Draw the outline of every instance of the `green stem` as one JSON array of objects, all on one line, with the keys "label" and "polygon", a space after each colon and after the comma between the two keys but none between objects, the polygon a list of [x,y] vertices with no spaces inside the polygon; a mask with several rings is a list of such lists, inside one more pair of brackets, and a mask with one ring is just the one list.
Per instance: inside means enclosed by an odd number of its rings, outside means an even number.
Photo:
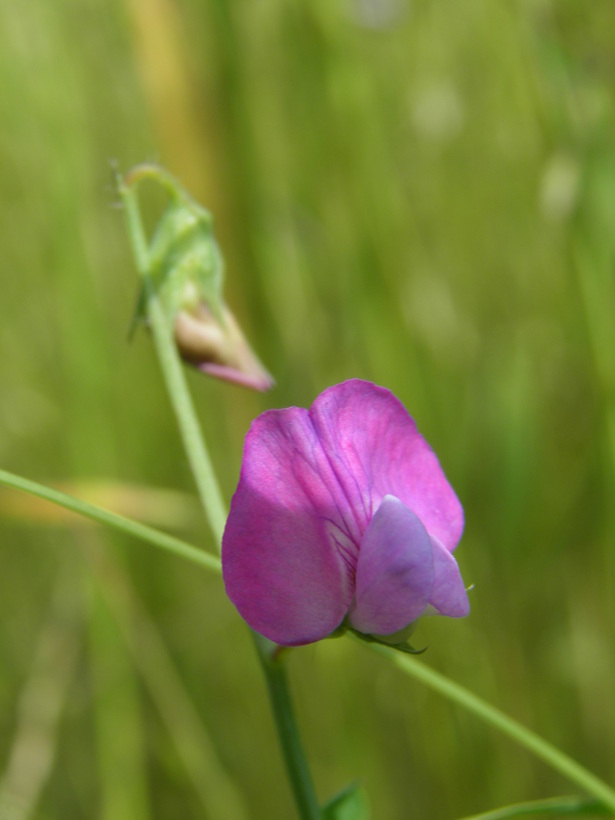
[{"label": "green stem", "polygon": [[199,424],[183,373],[181,361],[177,353],[172,332],[150,277],[148,247],[140,216],[135,190],[120,182],[120,192],[124,203],[127,225],[137,266],[146,290],[148,316],[167,391],[174,411],[184,446],[203,506],[219,549],[226,520],[226,511],[221,492],[215,476],[210,457],[200,430]]},{"label": "green stem", "polygon": [[[140,216],[135,190],[130,186],[139,182],[141,178],[156,176],[148,165],[144,174],[129,175],[126,181],[119,181],[119,188],[124,203],[128,230],[138,268],[146,289],[148,315],[167,390],[173,406],[185,449],[211,529],[220,548],[226,520],[226,510],[185,379],[180,358],[177,352],[170,328],[150,278],[148,247]],[[299,815],[304,820],[319,820],[321,816],[293,713],[285,670],[277,653],[278,647],[256,633],[252,633],[267,684],[280,742]],[[166,175],[160,182],[168,187],[169,181]]]},{"label": "green stem", "polygon": [[221,568],[219,559],[179,539],[128,518],[111,512],[56,490],[39,484],[6,471],[0,469],[0,484],[22,491],[62,507],[77,514],[135,537],[206,568],[220,573]]},{"label": "green stem", "polygon": [[291,783],[300,817],[304,820],[320,820],[322,815],[320,810],[295,719],[287,681],[286,671],[279,653],[279,647],[256,633],[253,633],[254,641],[265,675],[279,740],[283,751],[287,774]]},{"label": "green stem", "polygon": [[423,662],[384,647],[370,644],[369,648],[388,658],[405,672],[440,694],[452,702],[457,703],[506,735],[541,759],[569,780],[597,799],[615,813],[615,790],[557,748],[498,709],[490,705],[474,694],[427,666]]}]

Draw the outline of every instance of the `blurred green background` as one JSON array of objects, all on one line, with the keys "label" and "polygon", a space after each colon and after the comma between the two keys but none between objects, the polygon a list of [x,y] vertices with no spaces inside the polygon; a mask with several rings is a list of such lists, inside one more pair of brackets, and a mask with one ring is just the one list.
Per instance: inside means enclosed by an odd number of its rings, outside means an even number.
[{"label": "blurred green background", "polygon": [[[237,481],[244,435],[252,418],[267,407],[309,404],[325,386],[356,375],[386,386],[401,398],[438,454],[466,509],[466,533],[457,554],[465,581],[474,584],[471,616],[465,621],[427,620],[415,643],[430,646],[423,660],[520,719],[611,782],[615,769],[615,8],[612,0],[296,0],[0,0],[0,466],[172,531],[212,550],[147,332],[128,342],[127,333],[136,294],[136,278],[109,168],[159,160],[214,214],[227,265],[226,298],[278,385],[264,397],[190,372],[190,383],[227,499]],[[247,633],[215,576],[4,489],[0,493],[0,780],[1,818],[291,818],[294,812],[257,663]],[[338,639],[295,651],[289,665],[298,714],[320,798],[325,799],[354,779],[366,784],[375,818],[453,818],[510,802],[575,792],[572,786],[521,749],[352,642]]]}]

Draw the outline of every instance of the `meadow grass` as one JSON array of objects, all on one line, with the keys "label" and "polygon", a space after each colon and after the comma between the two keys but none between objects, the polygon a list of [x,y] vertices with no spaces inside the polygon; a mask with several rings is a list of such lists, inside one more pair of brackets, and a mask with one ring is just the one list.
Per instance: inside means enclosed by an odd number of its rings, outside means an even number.
[{"label": "meadow grass", "polygon": [[[615,282],[614,6],[611,2],[334,0],[234,2],[223,0],[32,0],[25,4],[0,0],[0,467],[50,485],[88,480],[195,492],[147,331],[127,340],[138,285],[110,168],[158,159],[214,214],[227,268],[226,298],[278,385],[264,397],[190,373],[189,381],[227,502],[237,481],[244,435],[252,418],[267,407],[306,405],[327,385],[353,376],[371,379],[399,395],[432,445],[466,509],[466,533],[457,554],[464,579],[473,584],[471,617],[461,622],[427,620],[416,637],[430,648],[422,660],[530,726],[608,781],[615,771]],[[0,490],[0,793],[20,816],[59,818],[290,817],[293,812],[259,671],[245,630],[217,578],[113,532],[47,515],[36,504],[3,504]],[[324,800],[354,779],[364,782],[376,818],[450,818],[572,791],[568,783],[524,751],[354,643],[341,638],[296,651],[289,660],[292,686],[318,793]],[[216,552],[206,526],[189,506],[167,522],[179,538]]]}]

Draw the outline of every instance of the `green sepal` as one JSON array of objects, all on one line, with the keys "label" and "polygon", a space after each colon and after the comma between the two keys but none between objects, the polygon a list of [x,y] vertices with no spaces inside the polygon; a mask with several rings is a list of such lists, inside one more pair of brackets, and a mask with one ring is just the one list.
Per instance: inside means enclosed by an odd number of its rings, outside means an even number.
[{"label": "green sepal", "polygon": [[335,630],[326,637],[327,640],[342,637],[349,631],[349,627],[345,619],[340,626],[335,629]]},{"label": "green sepal", "polygon": [[153,281],[166,314],[171,322],[181,310],[193,311],[201,304],[205,304],[218,320],[222,320],[223,312],[222,288],[224,275],[223,260],[213,232],[213,219],[210,213],[191,198],[178,185],[159,221],[150,245],[150,267]]},{"label": "green sepal", "polygon": [[366,791],[360,784],[354,783],[345,788],[331,799],[322,809],[322,814],[323,820],[369,820],[370,816],[370,809]]},{"label": "green sepal", "polygon": [[365,642],[370,643],[375,643],[401,652],[407,654],[418,655],[422,654],[426,651],[427,647],[420,649],[415,648],[405,639],[399,639],[400,633],[396,633],[388,636],[384,635],[375,635],[365,634],[354,630],[350,630],[356,637]]}]

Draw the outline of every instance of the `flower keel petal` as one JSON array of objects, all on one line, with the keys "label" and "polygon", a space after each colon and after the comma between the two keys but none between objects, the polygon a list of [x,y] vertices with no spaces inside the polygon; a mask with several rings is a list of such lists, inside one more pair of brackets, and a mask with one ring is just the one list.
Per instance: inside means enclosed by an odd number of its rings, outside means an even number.
[{"label": "flower keel petal", "polygon": [[466,617],[469,613],[470,607],[466,590],[455,558],[435,537],[431,536],[434,567],[434,583],[433,590],[429,603],[436,610],[438,614],[450,617]]},{"label": "flower keel petal", "polygon": [[418,618],[423,612],[431,597],[434,579],[434,570],[430,538],[417,515],[394,496],[386,495],[366,529],[361,543],[356,573],[355,602],[349,614],[349,622],[354,629],[365,634],[386,635],[399,631]]}]

